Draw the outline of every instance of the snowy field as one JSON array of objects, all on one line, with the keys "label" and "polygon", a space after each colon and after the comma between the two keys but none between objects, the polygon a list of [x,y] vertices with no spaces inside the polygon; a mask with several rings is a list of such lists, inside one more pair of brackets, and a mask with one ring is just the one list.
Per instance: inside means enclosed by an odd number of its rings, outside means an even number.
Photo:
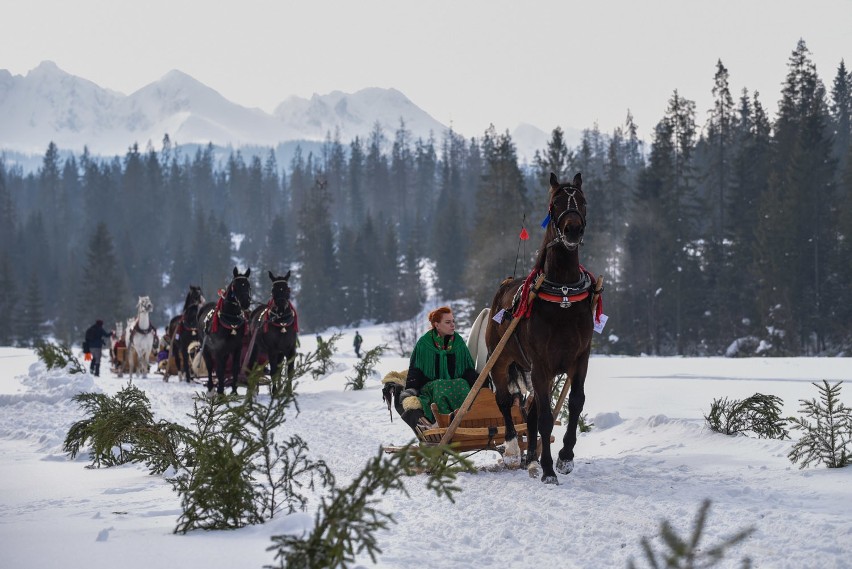
[{"label": "snowy field", "polygon": [[[639,539],[657,534],[661,520],[668,519],[680,535],[688,535],[702,500],[712,499],[704,545],[710,546],[748,526],[757,531],[728,555],[720,567],[736,567],[745,555],[759,568],[852,567],[852,467],[834,470],[819,466],[801,470],[786,458],[793,442],[722,436],[706,429],[703,418],[714,398],[745,398],[757,392],[782,397],[786,416],[798,414],[799,400],[819,397],[811,382],[845,380],[842,401],[852,406],[852,359],[594,358],[590,364],[585,412],[599,426],[578,438],[575,472],[559,476],[559,486],[545,485],[520,470],[461,474],[456,504],[428,492],[421,475],[405,482],[411,497],[391,493],[383,498],[382,510],[395,513],[398,523],[379,536],[383,553],[374,565],[367,555],[357,561],[363,567],[503,567],[624,568],[631,557],[644,568]],[[172,534],[180,511],[179,499],[165,480],[136,465],[91,470],[85,454],[72,461],[61,450],[69,426],[84,416],[70,398],[79,391],[117,392],[128,382],[105,373],[99,378],[46,370],[29,349],[0,348],[0,565],[3,569],[201,567],[208,569],[259,568],[274,563],[270,537],[310,527],[318,500],[312,499],[308,511],[237,531]],[[387,371],[407,369],[407,359],[386,355],[364,391],[345,391],[346,377],[353,375],[352,330],[343,330],[334,371],[321,379],[303,378],[298,389],[301,414],[288,420],[284,427],[307,440],[312,458],[326,460],[341,484],[354,477],[383,444],[408,442],[409,430],[398,418],[392,422],[381,398],[380,379]],[[199,386],[164,381],[156,374],[133,382],[149,396],[156,419],[184,422]],[[361,327],[365,350],[390,340],[388,328]],[[496,464],[497,453],[484,453],[476,457],[477,464]],[[302,351],[314,349],[314,335],[302,336]],[[564,429],[556,427],[555,455]]]}]

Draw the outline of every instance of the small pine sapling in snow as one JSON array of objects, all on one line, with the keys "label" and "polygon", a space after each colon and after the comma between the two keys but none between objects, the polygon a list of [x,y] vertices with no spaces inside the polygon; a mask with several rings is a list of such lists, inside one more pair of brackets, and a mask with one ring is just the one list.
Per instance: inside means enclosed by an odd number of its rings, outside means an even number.
[{"label": "small pine sapling in snow", "polygon": [[378,363],[381,356],[388,347],[384,345],[375,347],[364,353],[363,357],[356,362],[353,367],[355,373],[355,377],[347,377],[346,387],[355,390],[361,390],[365,387],[366,379],[370,376],[375,373],[375,367]]},{"label": "small pine sapling in snow", "polygon": [[88,417],[73,424],[65,438],[63,449],[73,459],[87,442],[91,443],[91,467],[110,466],[124,464],[133,460],[132,449],[139,431],[153,427],[154,423],[149,401],[145,393],[129,383],[113,397],[100,393],[80,393],[74,396],[72,400],[88,413]]},{"label": "small pine sapling in snow", "polygon": [[280,535],[272,537],[273,545],[268,549],[276,551],[275,558],[279,568],[297,567],[306,569],[349,568],[355,561],[356,555],[366,552],[375,564],[381,551],[377,544],[376,535],[379,531],[386,531],[391,523],[396,523],[393,514],[379,510],[384,495],[391,491],[398,491],[408,495],[403,479],[427,471],[427,487],[439,497],[446,496],[452,503],[454,494],[461,489],[454,484],[457,472],[470,470],[473,464],[444,444],[433,447],[408,446],[390,457],[382,450],[370,460],[361,472],[348,486],[340,488],[333,485],[328,496],[322,499],[312,530],[306,535]]},{"label": "small pine sapling in snow", "polygon": [[761,438],[783,439],[788,437],[788,432],[784,427],[787,421],[781,417],[783,401],[776,396],[757,393],[752,396],[743,400],[716,399],[712,402],[710,412],[704,416],[710,429],[716,432],[728,435],[746,435],[751,432]]},{"label": "small pine sapling in snow", "polygon": [[48,370],[53,369],[62,369],[68,367],[69,374],[85,373],[85,368],[73,354],[71,349],[67,346],[63,344],[57,345],[52,343],[39,341],[36,345],[35,349],[38,359],[43,362]]},{"label": "small pine sapling in snow", "polygon": [[[705,526],[707,515],[711,502],[706,499],[702,504],[697,515],[691,536],[687,539],[682,538],[676,534],[670,523],[665,519],[661,524],[659,537],[667,550],[661,552],[655,551],[649,538],[645,537],[641,538],[641,544],[648,566],[654,569],[664,568],[671,569],[689,569],[708,568],[718,565],[723,559],[728,549],[741,542],[754,532],[756,528],[747,528],[726,539],[721,543],[712,547],[708,547],[699,545]],[[742,558],[740,568],[747,569],[751,567],[751,561],[747,558]],[[638,565],[631,558],[628,564],[628,569],[637,569]]]},{"label": "small pine sapling in snow", "polygon": [[317,379],[332,370],[333,364],[332,358],[337,351],[336,342],[342,338],[342,333],[335,333],[327,341],[318,341],[316,350],[315,367],[311,372],[314,378]]},{"label": "small pine sapling in snow", "polygon": [[800,410],[805,416],[789,419],[793,429],[803,431],[802,435],[787,457],[795,464],[801,461],[800,468],[821,462],[829,468],[839,468],[852,464],[852,409],[845,407],[839,399],[842,381],[832,385],[823,379],[823,386],[813,382],[820,392],[820,400],[800,400],[801,406]]}]

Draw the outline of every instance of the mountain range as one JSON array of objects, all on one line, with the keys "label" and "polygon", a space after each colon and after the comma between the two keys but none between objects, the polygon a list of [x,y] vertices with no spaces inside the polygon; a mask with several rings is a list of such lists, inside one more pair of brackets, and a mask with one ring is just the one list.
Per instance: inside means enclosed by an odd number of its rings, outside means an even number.
[{"label": "mountain range", "polygon": [[[351,94],[337,91],[324,95],[315,94],[309,99],[294,96],[282,101],[271,114],[256,108],[248,108],[228,100],[216,91],[177,69],[128,95],[103,88],[88,80],[65,72],[52,62],[46,60],[22,77],[0,68],[0,151],[9,151],[25,155],[42,155],[51,140],[62,150],[80,152],[86,146],[92,154],[123,155],[134,142],[144,148],[149,142],[158,149],[166,133],[176,145],[212,143],[221,147],[275,147],[296,141],[319,143],[330,134],[346,144],[357,136],[367,138],[377,122],[390,141],[403,119],[414,139],[432,136],[439,142],[446,127],[396,89],[366,88]],[[531,159],[536,149],[544,148],[549,135],[536,127],[523,123],[513,133],[520,159]]]}]

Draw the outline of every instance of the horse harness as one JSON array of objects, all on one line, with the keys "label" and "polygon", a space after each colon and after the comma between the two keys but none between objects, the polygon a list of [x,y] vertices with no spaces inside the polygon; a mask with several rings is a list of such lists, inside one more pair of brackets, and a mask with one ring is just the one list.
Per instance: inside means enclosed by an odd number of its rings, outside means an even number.
[{"label": "horse harness", "polygon": [[[560,308],[569,308],[574,304],[588,298],[593,285],[592,276],[587,271],[583,270],[581,278],[577,282],[567,285],[550,281],[546,277],[537,293],[536,298],[550,302],[559,303]],[[516,290],[511,306],[511,312],[515,312],[520,302],[525,287],[526,281]]]},{"label": "horse harness", "polygon": [[546,226],[549,222],[553,224],[556,235],[556,237],[545,245],[546,248],[550,248],[560,243],[569,250],[576,250],[579,245],[583,244],[582,236],[578,244],[572,244],[568,242],[560,227],[560,222],[563,216],[573,212],[580,216],[581,222],[581,231],[584,232],[586,227],[586,217],[579,208],[576,195],[578,191],[582,194],[582,189],[571,184],[567,184],[560,187],[557,193],[565,191],[568,196],[568,206],[554,221],[552,216],[554,203],[551,199],[548,210],[548,214],[542,226]]},{"label": "horse harness", "polygon": [[[214,310],[208,312],[204,319],[204,325],[205,331],[212,318],[212,324],[210,329],[211,333],[215,333],[220,325],[229,330],[231,335],[237,335],[237,329],[243,325],[244,331],[248,333],[248,321],[238,301],[229,299],[228,296],[233,296],[233,282],[240,278],[248,280],[246,276],[240,275],[233,279],[225,292],[220,294],[220,297]],[[237,314],[230,314],[223,311],[224,303],[228,303],[237,307]]]},{"label": "horse harness", "polygon": [[138,318],[135,324],[130,333],[130,343],[132,344],[135,336],[137,332],[143,335],[146,335],[153,332],[155,340],[157,336],[156,329],[150,322],[147,330],[143,330],[140,328]]},{"label": "horse harness", "polygon": [[296,314],[292,304],[289,300],[287,306],[283,311],[279,311],[274,299],[271,299],[267,305],[262,311],[259,316],[258,322],[263,324],[263,329],[264,333],[268,332],[270,325],[279,328],[281,333],[285,333],[294,323],[296,318]]}]

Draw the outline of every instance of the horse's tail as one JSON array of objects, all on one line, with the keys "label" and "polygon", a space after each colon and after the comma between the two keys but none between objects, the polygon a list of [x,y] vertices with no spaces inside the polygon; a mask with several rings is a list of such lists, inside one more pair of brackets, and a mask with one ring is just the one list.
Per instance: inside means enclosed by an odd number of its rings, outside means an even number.
[{"label": "horse's tail", "polygon": [[485,334],[487,327],[487,322],[491,312],[489,308],[484,308],[479,314],[474,322],[467,340],[467,344],[472,358],[475,363],[476,371],[480,372],[484,367],[488,357],[488,351],[485,339]]}]

